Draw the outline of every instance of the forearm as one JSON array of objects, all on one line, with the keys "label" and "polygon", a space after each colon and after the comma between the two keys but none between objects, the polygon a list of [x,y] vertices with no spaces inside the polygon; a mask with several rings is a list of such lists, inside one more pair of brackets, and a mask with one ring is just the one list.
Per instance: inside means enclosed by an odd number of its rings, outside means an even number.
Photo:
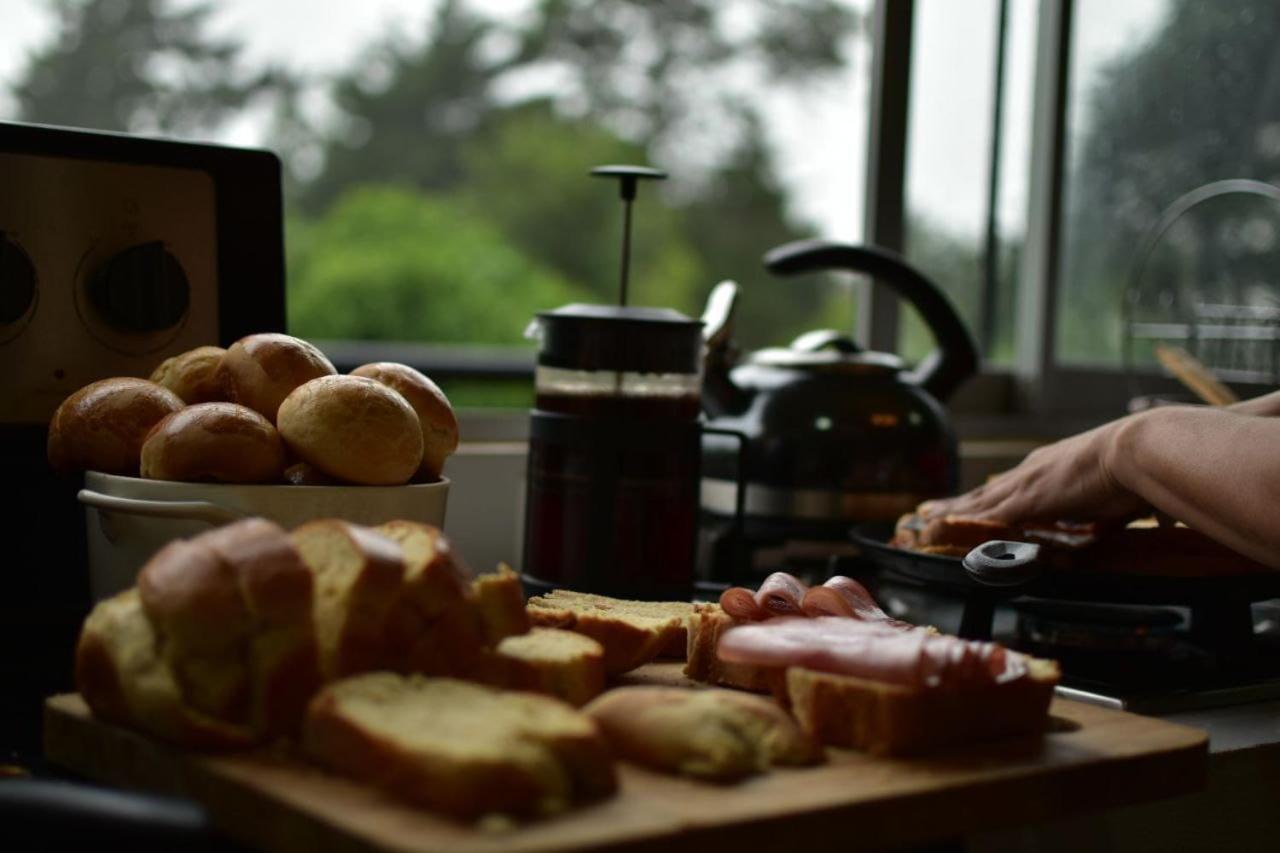
[{"label": "forearm", "polygon": [[1158,509],[1230,547],[1265,564],[1280,568],[1280,526],[1275,513],[1280,504],[1280,419],[1254,416],[1220,409],[1189,407],[1158,409],[1130,419],[1116,431],[1108,454],[1107,469],[1118,484],[1138,495]]},{"label": "forearm", "polygon": [[1271,393],[1236,403],[1228,407],[1230,411],[1242,414],[1269,417],[1280,415],[1280,391]]}]

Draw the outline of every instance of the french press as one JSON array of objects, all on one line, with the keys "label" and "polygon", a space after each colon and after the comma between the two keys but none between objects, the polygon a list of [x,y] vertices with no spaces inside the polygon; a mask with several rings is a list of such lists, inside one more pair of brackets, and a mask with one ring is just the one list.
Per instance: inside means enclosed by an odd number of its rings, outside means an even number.
[{"label": "french press", "polygon": [[627,598],[688,600],[692,592],[697,525],[701,452],[700,401],[701,323],[671,309],[627,306],[631,216],[638,180],[665,178],[661,171],[631,166],[606,166],[591,170],[593,175],[618,178],[624,207],[620,294],[617,305],[572,304],[538,314],[527,333],[540,342],[535,378],[536,396],[530,422],[523,571],[530,592],[560,587]]}]

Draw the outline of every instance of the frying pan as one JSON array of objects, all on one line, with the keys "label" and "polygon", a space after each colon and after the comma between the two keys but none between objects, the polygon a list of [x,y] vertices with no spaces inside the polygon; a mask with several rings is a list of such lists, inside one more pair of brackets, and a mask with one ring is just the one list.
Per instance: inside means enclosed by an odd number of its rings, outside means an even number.
[{"label": "frying pan", "polygon": [[883,529],[860,527],[850,534],[866,562],[881,571],[917,585],[959,595],[965,603],[959,635],[974,639],[990,639],[993,610],[998,603],[1023,596],[1065,601],[1159,605],[1181,605],[1192,610],[1191,635],[1218,649],[1252,644],[1251,602],[1280,597],[1280,574],[1209,577],[1169,577],[1116,573],[1092,573],[1077,569],[1057,572],[1046,565],[1041,547],[1031,543],[996,541],[983,543],[963,558],[907,551],[885,544]]}]

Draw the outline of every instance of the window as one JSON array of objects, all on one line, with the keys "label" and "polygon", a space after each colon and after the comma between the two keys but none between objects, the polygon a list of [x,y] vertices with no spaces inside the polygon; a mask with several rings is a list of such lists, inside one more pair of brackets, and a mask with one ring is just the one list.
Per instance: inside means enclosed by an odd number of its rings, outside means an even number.
[{"label": "window", "polygon": [[[1065,221],[1057,322],[1057,357],[1064,362],[1120,365],[1126,337],[1139,360],[1151,362],[1151,344],[1162,340],[1189,346],[1217,369],[1251,368],[1274,376],[1274,315],[1280,307],[1280,204],[1273,195],[1239,186],[1210,194],[1178,215],[1172,206],[1186,195],[1218,182],[1241,178],[1274,183],[1280,179],[1280,8],[1270,0],[1147,0],[1123,3],[1077,0],[1073,24],[1068,112],[1068,161],[1064,186]],[[1262,347],[1222,331],[1229,326],[1272,334]],[[1155,246],[1147,243],[1165,212],[1176,217]],[[1218,329],[1222,337],[1197,335],[1195,330]]]},{"label": "window", "polygon": [[[1002,0],[969,0],[965,3],[921,0],[915,3],[906,161],[906,214],[904,255],[949,293],[990,365],[1012,364],[1015,284],[1026,213],[1032,68],[1034,64],[1035,4]],[[902,316],[901,350],[919,358],[933,345],[927,331],[912,311]]]},{"label": "window", "polygon": [[396,352],[430,367],[457,404],[525,405],[531,354],[522,333],[535,312],[569,302],[615,300],[622,210],[614,187],[586,176],[589,167],[606,162],[650,163],[671,172],[665,186],[643,186],[636,216],[632,302],[672,306],[696,317],[711,286],[728,277],[742,284],[738,334],[747,348],[779,343],[816,326],[848,326],[854,303],[850,293],[823,280],[772,282],[759,263],[764,251],[789,240],[817,235],[854,239],[860,234],[870,48],[866,22],[871,0],[711,0],[536,3],[531,0],[369,0],[355,5],[247,0],[78,0],[58,5],[16,0],[23,26],[0,33],[0,78],[6,86],[0,117],[264,145],[281,153],[287,168],[290,331],[321,342],[339,358]]}]

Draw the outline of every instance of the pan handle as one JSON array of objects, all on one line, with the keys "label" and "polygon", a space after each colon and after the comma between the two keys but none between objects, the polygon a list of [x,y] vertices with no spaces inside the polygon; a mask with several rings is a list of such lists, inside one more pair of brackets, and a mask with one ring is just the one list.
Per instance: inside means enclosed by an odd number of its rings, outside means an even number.
[{"label": "pan handle", "polygon": [[99,510],[143,516],[202,521],[216,526],[243,518],[244,514],[206,501],[156,501],[121,497],[102,493],[88,489],[81,489],[77,496],[81,503]]},{"label": "pan handle", "polygon": [[1038,562],[1041,548],[1039,544],[998,540],[983,543],[971,550],[963,560],[963,566],[970,577],[979,584],[990,587],[1009,588],[1021,586],[1031,583],[1039,577],[1043,568]]}]

